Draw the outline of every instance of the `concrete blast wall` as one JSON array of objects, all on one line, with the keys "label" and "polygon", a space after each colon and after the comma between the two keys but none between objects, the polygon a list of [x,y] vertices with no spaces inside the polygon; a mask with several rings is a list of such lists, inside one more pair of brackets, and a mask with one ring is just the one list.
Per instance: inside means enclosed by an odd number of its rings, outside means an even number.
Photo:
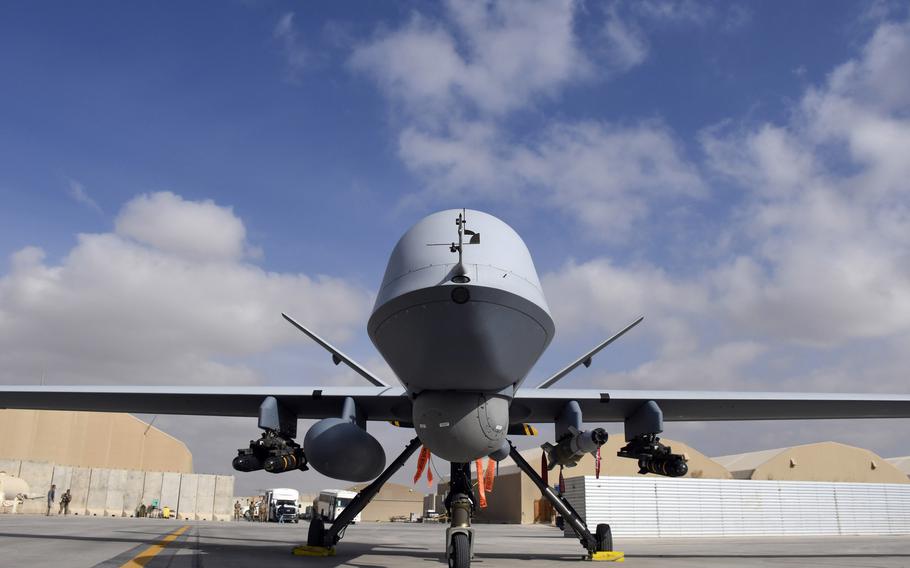
[{"label": "concrete blast wall", "polygon": [[15,477],[20,477],[28,484],[29,498],[18,507],[17,513],[42,514],[46,511],[46,495],[52,483],[57,486],[53,514],[57,513],[61,497],[68,488],[71,492],[70,513],[74,515],[128,517],[135,516],[140,505],[151,506],[154,500],[158,500],[159,508],[169,507],[180,520],[210,520],[229,521],[233,519],[234,476],[192,474],[99,468],[88,468],[58,465],[52,463],[11,460],[1,460],[0,469]]},{"label": "concrete blast wall", "polygon": [[146,472],[134,470],[128,470],[123,492],[123,499],[122,516],[127,517],[134,516],[142,502],[144,484]]},{"label": "concrete blast wall", "polygon": [[160,503],[161,494],[163,482],[163,472],[146,472],[141,499],[141,503],[145,503],[147,507],[157,500]]},{"label": "concrete blast wall", "polygon": [[233,519],[234,489],[234,476],[229,476],[220,475],[216,477],[214,503],[214,520],[227,521]]},{"label": "concrete blast wall", "polygon": [[85,512],[86,516],[103,516],[105,507],[107,500],[108,482],[110,477],[111,470],[105,469],[93,469],[91,471],[91,479],[89,485],[89,489]]},{"label": "concrete blast wall", "polygon": [[[53,481],[54,464],[46,462],[36,462],[22,461],[18,476],[29,485],[29,499],[18,508],[19,512],[27,514],[37,514],[46,512],[47,500],[46,496]],[[64,490],[58,487],[56,496],[57,500]]]},{"label": "concrete blast wall", "polygon": [[177,509],[180,491],[181,475],[177,473],[165,472],[163,475],[163,479],[161,491],[161,495],[159,504],[160,508],[169,507],[173,512]]},{"label": "concrete blast wall", "polygon": [[124,507],[124,494],[126,486],[127,470],[110,470],[108,483],[108,487],[105,505],[105,516],[118,517],[122,515]]},{"label": "concrete blast wall", "polygon": [[216,481],[216,476],[212,475],[198,475],[198,485],[196,495],[196,520],[213,520],[214,501]]},{"label": "concrete blast wall", "polygon": [[178,519],[191,520],[195,519],[196,507],[196,495],[198,487],[198,475],[194,474],[183,474],[180,480],[179,499],[173,504],[176,509],[176,514]]},{"label": "concrete blast wall", "polygon": [[6,472],[9,476],[14,477],[18,477],[21,461],[14,459],[0,459],[0,472]]},{"label": "concrete blast wall", "polygon": [[60,497],[71,485],[72,481],[73,467],[69,466],[54,465],[52,482],[58,489]]},{"label": "concrete blast wall", "polygon": [[[72,498],[70,505],[70,512],[84,516],[87,505],[91,475],[91,468],[73,467],[69,488],[71,492]],[[68,487],[64,487],[64,492]]]}]

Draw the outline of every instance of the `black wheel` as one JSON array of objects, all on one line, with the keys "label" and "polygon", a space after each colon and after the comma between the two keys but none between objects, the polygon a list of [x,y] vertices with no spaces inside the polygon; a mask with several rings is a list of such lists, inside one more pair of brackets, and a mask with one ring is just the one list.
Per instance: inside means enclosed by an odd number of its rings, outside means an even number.
[{"label": "black wheel", "polygon": [[595,538],[596,540],[598,552],[611,551],[613,550],[613,541],[611,529],[609,524],[598,524],[596,528]]},{"label": "black wheel", "polygon": [[310,521],[308,532],[307,545],[312,546],[324,546],[324,534],[325,532],[323,520],[317,517]]},{"label": "black wheel", "polygon": [[470,546],[467,533],[457,533],[452,536],[451,545],[448,561],[450,568],[470,568]]}]

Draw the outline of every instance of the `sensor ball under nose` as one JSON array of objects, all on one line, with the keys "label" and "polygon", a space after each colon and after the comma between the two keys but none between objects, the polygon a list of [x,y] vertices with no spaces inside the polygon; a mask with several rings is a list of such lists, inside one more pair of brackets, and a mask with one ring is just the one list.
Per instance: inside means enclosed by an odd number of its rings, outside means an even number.
[{"label": "sensor ball under nose", "polygon": [[452,300],[457,304],[464,304],[470,300],[470,293],[467,287],[461,286],[457,286],[452,289],[451,296]]}]

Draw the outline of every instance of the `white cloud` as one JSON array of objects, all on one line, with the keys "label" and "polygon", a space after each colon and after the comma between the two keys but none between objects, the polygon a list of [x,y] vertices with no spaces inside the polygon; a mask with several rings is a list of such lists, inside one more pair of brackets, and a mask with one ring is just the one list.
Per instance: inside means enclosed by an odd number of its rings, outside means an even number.
[{"label": "white cloud", "polygon": [[793,120],[783,125],[764,124],[719,136],[717,128],[704,132],[703,143],[711,168],[748,191],[741,233],[750,237],[751,246],[735,260],[718,268],[713,276],[719,299],[739,324],[780,338],[820,345],[834,346],[855,338],[885,338],[910,331],[910,183],[910,123],[905,112],[910,108],[910,82],[901,70],[910,56],[910,25],[886,23],[879,27],[858,57],[834,69],[825,85],[809,90],[795,110]]},{"label": "white cloud", "polygon": [[619,266],[603,257],[579,264],[571,260],[559,270],[544,275],[542,285],[547,295],[558,329],[573,332],[584,330],[610,331],[640,315],[647,315],[651,329],[659,325],[668,316],[702,313],[708,308],[708,294],[701,286],[673,278],[662,269],[649,265]]},{"label": "white cloud", "polygon": [[693,0],[640,0],[632,4],[632,9],[643,17],[666,23],[689,23],[699,25],[704,25],[716,16],[714,6]]},{"label": "white cloud", "polygon": [[682,151],[667,128],[658,122],[647,122],[630,126],[619,126],[593,121],[556,123],[531,142],[522,144],[506,139],[494,128],[482,123],[454,123],[445,135],[436,135],[417,129],[405,129],[400,138],[399,154],[408,167],[420,175],[431,191],[446,192],[456,190],[465,195],[504,200],[520,198],[525,201],[537,199],[541,205],[557,207],[582,223],[582,227],[594,238],[602,240],[622,240],[633,225],[647,216],[656,201],[665,206],[675,199],[700,197],[705,191],[698,170],[685,160]]},{"label": "white cloud", "polygon": [[756,341],[734,341],[716,344],[703,350],[695,350],[685,353],[675,353],[671,356],[663,356],[643,364],[628,372],[611,374],[599,382],[617,388],[624,386],[641,389],[643,385],[655,389],[681,389],[730,390],[748,388],[749,383],[745,376],[745,367],[753,363],[766,352],[767,347]]},{"label": "white cloud", "polygon": [[69,179],[67,193],[71,198],[77,202],[87,206],[95,211],[99,213],[104,213],[96,201],[89,196],[83,184],[75,180]]},{"label": "white cloud", "polygon": [[309,64],[310,56],[307,50],[299,39],[297,30],[294,23],[295,12],[287,12],[280,18],[273,31],[273,36],[280,44],[286,60],[287,69],[286,74],[288,81],[297,82]]},{"label": "white cloud", "polygon": [[[496,201],[520,200],[558,209],[579,222],[583,230],[597,240],[624,240],[631,226],[650,215],[654,201],[673,206],[685,199],[702,196],[705,190],[698,170],[689,163],[669,130],[657,120],[624,125],[584,120],[551,120],[515,139],[504,125],[511,115],[582,81],[595,80],[639,64],[647,57],[648,43],[632,16],[614,6],[585,14],[602,33],[588,38],[585,46],[576,28],[581,4],[569,1],[533,3],[500,2],[482,3],[455,1],[447,3],[443,18],[433,20],[415,13],[402,27],[381,33],[355,50],[350,60],[351,67],[372,77],[406,118],[399,134],[399,157],[429,190],[405,199],[412,202],[453,193]],[[647,18],[689,21],[695,4],[672,8],[656,2]]]},{"label": "white cloud", "polygon": [[242,221],[228,208],[219,206],[210,200],[196,202],[188,201],[170,191],[139,195],[126,204],[116,218],[115,229],[118,236],[131,238],[151,246],[158,250],[198,259],[236,260],[244,255],[246,245],[245,240],[246,232]]},{"label": "white cloud", "polygon": [[380,34],[371,41],[358,47],[351,56],[350,63],[353,68],[371,75],[392,99],[402,104],[415,115],[428,110],[438,113],[450,112],[452,104],[465,104],[484,113],[498,115],[525,106],[539,96],[553,95],[560,87],[590,75],[590,63],[578,46],[573,29],[575,3],[570,1],[478,3],[454,0],[447,4],[447,22],[436,22],[416,14],[400,29]]},{"label": "white cloud", "polygon": [[613,67],[621,71],[625,71],[641,64],[646,60],[649,50],[649,44],[643,32],[633,23],[619,18],[614,10],[605,22],[603,32],[606,45],[606,55]]},{"label": "white cloud", "polygon": [[0,278],[0,381],[25,384],[46,374],[51,383],[213,384],[248,383],[262,380],[243,360],[301,340],[299,335],[279,315],[286,310],[331,338],[344,340],[366,320],[371,294],[338,278],[269,272],[239,259],[245,227],[229,209],[208,201],[186,201],[173,194],[142,195],[126,204],[118,217],[118,233],[80,235],[77,244],[59,263],[48,262],[40,249],[30,246],[13,255],[9,272]]},{"label": "white cloud", "polygon": [[[706,167],[718,189],[739,193],[740,203],[717,238],[732,243],[721,252],[697,259],[701,268],[679,276],[642,262],[619,263],[597,258],[580,263],[571,262],[542,279],[560,333],[608,333],[641,312],[648,316],[637,335],[656,355],[643,363],[632,360],[630,372],[595,375],[595,382],[617,388],[703,388],[765,390],[906,391],[906,344],[910,331],[910,179],[905,165],[910,143],[904,136],[910,104],[910,90],[903,77],[891,77],[905,59],[910,26],[884,23],[856,58],[837,68],[823,85],[810,89],[793,108],[790,120],[755,124],[730,121],[704,130],[701,135]],[[827,440],[824,426],[814,425],[802,429]],[[645,200],[646,208],[658,200]]]}]

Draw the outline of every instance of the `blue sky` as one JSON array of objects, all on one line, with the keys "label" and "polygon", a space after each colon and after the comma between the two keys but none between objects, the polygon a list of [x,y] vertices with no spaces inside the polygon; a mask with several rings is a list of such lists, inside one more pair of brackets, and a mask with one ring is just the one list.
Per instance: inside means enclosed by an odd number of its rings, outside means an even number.
[{"label": "blue sky", "polygon": [[[365,321],[389,251],[405,228],[430,211],[461,206],[490,211],[518,229],[533,253],[560,331],[532,378],[544,375],[642,312],[645,329],[615,346],[586,373],[566,380],[573,386],[905,392],[906,343],[910,336],[910,276],[907,272],[910,84],[905,78],[910,45],[907,4],[882,2],[721,3],[651,0],[643,2],[469,3],[303,3],[268,1],[181,4],[29,2],[7,6],[0,30],[0,256],[8,260],[0,270],[0,380],[10,384],[34,382],[201,384],[357,383],[357,379],[333,367],[275,316],[285,309],[324,331],[362,361],[389,372],[366,338]],[[736,426],[758,447],[834,438],[895,454],[910,453],[900,436],[880,435],[880,423]],[[228,462],[194,438],[202,423],[173,418],[155,422],[189,440],[200,470],[223,470]],[[714,454],[750,449],[699,424],[672,432]],[[245,425],[232,422],[217,451],[249,436]]]}]

